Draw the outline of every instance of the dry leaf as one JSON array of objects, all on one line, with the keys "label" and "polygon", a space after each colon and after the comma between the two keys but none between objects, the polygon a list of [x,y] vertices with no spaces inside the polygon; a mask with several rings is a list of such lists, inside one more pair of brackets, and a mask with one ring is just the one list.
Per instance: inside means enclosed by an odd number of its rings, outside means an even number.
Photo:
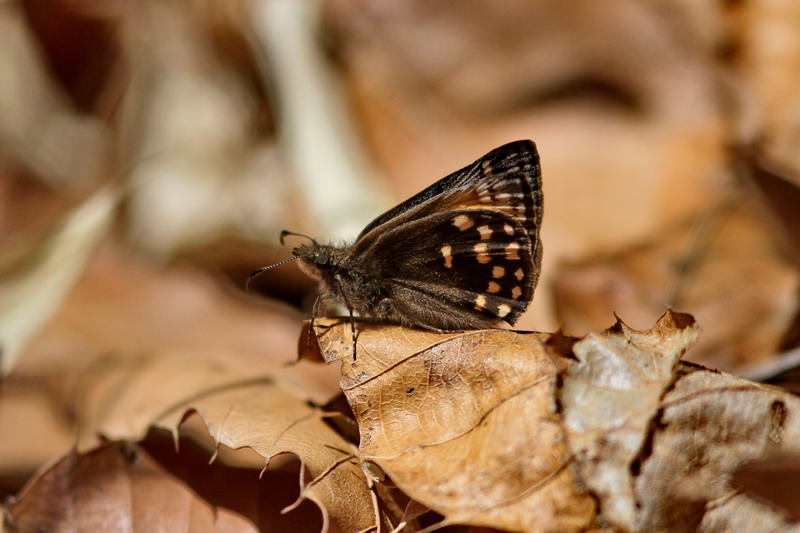
[{"label": "dry leaf", "polygon": [[684,364],[679,370],[677,381],[664,397],[646,453],[641,458],[635,485],[637,500],[641,506],[637,526],[643,530],[664,529],[678,522],[688,531],[694,531],[694,525],[701,531],[795,531],[796,526],[789,524],[788,516],[775,507],[738,491],[732,483],[735,472],[750,462],[768,459],[771,455],[800,454],[800,420],[797,415],[800,406],[797,397],[774,388],[757,384],[728,375]]},{"label": "dry leaf", "polygon": [[21,487],[24,482],[44,464],[66,453],[73,445],[75,437],[75,429],[59,409],[54,408],[52,399],[31,387],[21,386],[10,379],[3,383],[0,399],[0,454],[0,477],[7,487]]},{"label": "dry leaf", "polygon": [[564,375],[559,397],[566,434],[583,482],[600,501],[604,518],[622,530],[634,530],[638,503],[631,480],[631,467],[642,452],[645,442],[649,437],[653,420],[657,415],[664,392],[672,384],[680,357],[696,340],[699,330],[691,316],[669,312],[651,330],[644,332],[633,331],[620,321],[608,331],[589,334],[572,345],[571,352],[577,359]]},{"label": "dry leaf", "polygon": [[0,375],[7,375],[15,365],[18,358],[32,338],[57,310],[84,268],[91,254],[110,225],[119,194],[114,190],[107,189],[98,192],[73,211],[56,231],[35,250],[28,253],[23,257],[6,256],[0,267],[2,278],[0,288]]},{"label": "dry leaf", "polygon": [[782,391],[677,361],[698,335],[698,329],[689,315],[667,312],[650,331],[634,332],[621,323],[603,334],[591,334],[574,344],[573,353],[580,359],[564,374],[560,398],[571,448],[583,481],[599,501],[601,518],[626,531],[791,531],[785,512],[740,492],[733,482],[735,472],[750,462],[768,459],[771,454],[800,452],[800,425],[790,413],[800,410],[798,398]]},{"label": "dry leaf", "polygon": [[722,204],[699,222],[673,228],[645,243],[576,263],[561,266],[554,287],[558,313],[566,331],[574,334],[600,329],[613,311],[636,324],[645,324],[656,318],[667,305],[692,310],[705,331],[690,355],[692,361],[731,371],[743,364],[764,360],[776,352],[797,311],[800,276],[795,266],[776,241],[770,226],[758,217],[752,199],[736,200],[731,204]]},{"label": "dry leaf", "polygon": [[[340,111],[346,105],[334,72],[324,58],[323,49],[315,44],[322,3],[286,2],[265,2],[252,4],[251,18],[256,35],[273,69],[272,87],[282,104],[282,121],[286,126],[278,130],[279,139],[285,149],[284,156],[290,161],[294,177],[303,191],[308,211],[329,235],[341,238],[355,236],[375,216],[380,215],[380,206],[391,207],[377,181],[369,178],[377,174],[358,139],[353,117]],[[314,146],[315,157],[308,157],[308,146]]]},{"label": "dry leaf", "polygon": [[771,159],[763,145],[737,147],[732,153],[733,167],[739,178],[749,186],[749,191],[758,197],[762,208],[759,213],[773,223],[771,227],[775,231],[774,238],[779,248],[783,249],[796,264],[800,264],[800,212],[797,208],[800,203],[800,171],[794,172],[785,166]]},{"label": "dry leaf", "polygon": [[219,279],[199,269],[182,266],[160,269],[145,263],[117,243],[107,241],[94,255],[73,290],[51,322],[31,345],[14,372],[30,381],[49,375],[74,375],[78,369],[109,353],[135,359],[146,353],[183,353],[188,362],[200,357],[219,360],[226,366],[242,366],[252,369],[257,375],[270,374],[299,397],[322,405],[338,393],[336,372],[319,365],[286,365],[296,359],[297,336],[300,329],[298,314],[284,305],[249,297],[220,283]]},{"label": "dry leaf", "polygon": [[784,392],[679,362],[700,331],[690,315],[668,312],[649,331],[634,331],[620,322],[611,329],[579,339],[496,330],[441,334],[389,326],[358,325],[357,357],[353,359],[350,325],[338,322],[321,323],[316,330],[322,354],[328,361],[342,360],[342,386],[361,430],[361,461],[372,463],[412,498],[444,515],[445,523],[480,525],[513,531],[567,531],[606,526],[621,531],[684,531],[748,530],[747,523],[788,531],[787,514],[735,490],[734,473],[750,462],[767,459],[770,453],[798,453],[800,425],[792,412],[800,412],[798,399]]},{"label": "dry leaf", "polygon": [[186,486],[168,474],[141,449],[130,445],[111,443],[85,454],[71,453],[31,481],[7,508],[7,527],[21,533],[43,531],[54,533],[81,531],[103,532],[120,531],[142,531],[155,532],[182,531],[186,532],[255,533],[257,529],[245,519],[223,508],[214,508],[200,498]]},{"label": "dry leaf", "polygon": [[548,355],[542,343],[548,336],[499,330],[485,330],[453,334],[440,334],[388,326],[368,327],[359,332],[357,358],[353,361],[350,329],[346,323],[326,330],[317,328],[319,342],[326,360],[342,359],[342,386],[361,430],[361,460],[376,463],[409,496],[444,515],[446,523],[478,525],[513,531],[555,530],[578,531],[589,526],[594,516],[594,501],[577,486],[554,398],[561,360]]},{"label": "dry leaf", "polygon": [[[269,377],[259,375],[251,369],[228,366],[218,361],[199,359],[190,362],[184,357],[160,354],[156,357],[137,360],[108,359],[83,376],[80,385],[82,402],[74,408],[83,417],[78,423],[86,439],[92,440],[98,435],[117,440],[141,440],[151,427],[163,428],[177,436],[180,426],[190,414],[195,413],[202,419],[217,448],[221,445],[234,450],[245,448],[253,450],[262,458],[261,464],[249,466],[259,468],[275,457],[284,454],[294,454],[302,463],[300,483],[302,490],[299,502],[308,498],[322,509],[324,527],[333,526],[344,531],[359,531],[374,525],[375,512],[366,477],[353,458],[349,443],[333,431],[322,419],[323,413],[289,393]],[[270,481],[267,473],[265,483]]]}]

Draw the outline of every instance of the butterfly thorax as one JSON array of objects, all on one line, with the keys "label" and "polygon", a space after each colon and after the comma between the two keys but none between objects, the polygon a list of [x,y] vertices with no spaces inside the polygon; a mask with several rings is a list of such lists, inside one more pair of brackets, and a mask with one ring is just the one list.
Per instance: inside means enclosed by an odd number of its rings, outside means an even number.
[{"label": "butterfly thorax", "polygon": [[345,249],[332,245],[313,243],[299,246],[293,250],[293,254],[300,259],[300,268],[307,274],[320,282],[320,300],[330,300],[343,304],[349,309],[361,316],[373,316],[381,314],[376,308],[386,297],[379,283],[356,262],[352,261]]}]

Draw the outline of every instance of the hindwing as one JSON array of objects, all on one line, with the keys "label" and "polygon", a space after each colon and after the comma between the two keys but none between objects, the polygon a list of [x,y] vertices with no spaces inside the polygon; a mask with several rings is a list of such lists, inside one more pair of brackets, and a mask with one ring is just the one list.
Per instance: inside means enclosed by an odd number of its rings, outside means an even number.
[{"label": "hindwing", "polygon": [[487,327],[503,321],[514,324],[527,307],[532,297],[538,275],[534,267],[534,247],[529,234],[517,219],[497,210],[472,208],[446,211],[413,219],[384,230],[374,239],[373,247],[350,259],[372,267],[372,274],[386,286],[398,313],[413,322],[439,329],[457,329]]}]

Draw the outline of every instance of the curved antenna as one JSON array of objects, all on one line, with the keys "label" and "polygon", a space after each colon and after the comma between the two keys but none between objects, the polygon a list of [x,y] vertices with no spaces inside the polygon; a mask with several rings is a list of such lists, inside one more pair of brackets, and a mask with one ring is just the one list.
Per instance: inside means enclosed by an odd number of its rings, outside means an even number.
[{"label": "curved antenna", "polygon": [[318,244],[316,240],[312,237],[308,235],[300,233],[293,232],[285,230],[282,230],[280,234],[280,241],[281,245],[284,245],[284,238],[287,236],[297,236],[305,238],[309,240],[316,245]]},{"label": "curved antenna", "polygon": [[298,259],[298,256],[294,256],[274,264],[261,267],[250,272],[247,278],[246,283],[246,290],[250,291],[252,281],[259,275],[263,272],[267,270],[284,264],[293,260]]}]

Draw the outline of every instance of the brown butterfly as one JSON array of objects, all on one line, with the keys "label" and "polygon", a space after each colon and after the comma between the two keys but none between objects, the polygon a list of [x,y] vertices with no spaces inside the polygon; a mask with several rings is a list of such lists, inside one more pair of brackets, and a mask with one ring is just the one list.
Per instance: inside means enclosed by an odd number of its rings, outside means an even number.
[{"label": "brown butterfly", "polygon": [[[530,303],[539,277],[542,249],[539,233],[542,221],[543,207],[539,159],[535,144],[530,141],[516,141],[493,150],[473,163],[449,175],[372,221],[348,247],[322,244],[306,236],[312,242],[294,248],[292,260],[299,258],[302,270],[320,282],[319,302],[329,301],[343,305],[350,313],[381,321],[441,331],[496,327],[504,321],[513,326]],[[250,279],[268,267],[262,267],[251,274]]]}]

